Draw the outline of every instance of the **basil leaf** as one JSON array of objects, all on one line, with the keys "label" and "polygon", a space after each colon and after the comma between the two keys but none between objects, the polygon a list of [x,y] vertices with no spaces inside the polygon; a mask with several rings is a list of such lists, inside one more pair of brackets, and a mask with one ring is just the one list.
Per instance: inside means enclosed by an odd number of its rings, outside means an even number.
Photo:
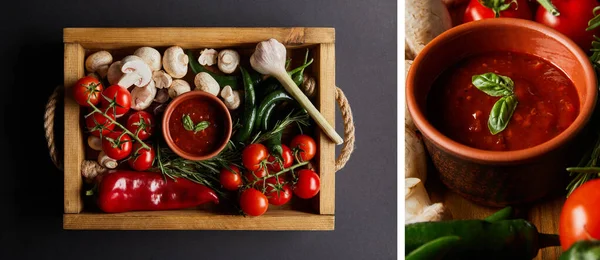
[{"label": "basil leaf", "polygon": [[509,77],[505,76],[498,75],[490,72],[491,73],[487,73],[479,75],[474,75],[472,78],[472,84],[480,90],[487,94],[496,97],[505,96],[513,95],[514,83]]},{"label": "basil leaf", "polygon": [[209,127],[210,123],[207,121],[202,121],[198,123],[194,128],[194,133],[196,133],[200,131],[204,130]]},{"label": "basil leaf", "polygon": [[189,114],[184,114],[182,118],[182,122],[185,130],[190,131],[194,130],[194,124]]},{"label": "basil leaf", "polygon": [[501,98],[495,103],[490,113],[488,123],[488,127],[491,133],[494,135],[498,134],[506,128],[513,114],[516,109],[518,102],[515,95],[510,95]]}]

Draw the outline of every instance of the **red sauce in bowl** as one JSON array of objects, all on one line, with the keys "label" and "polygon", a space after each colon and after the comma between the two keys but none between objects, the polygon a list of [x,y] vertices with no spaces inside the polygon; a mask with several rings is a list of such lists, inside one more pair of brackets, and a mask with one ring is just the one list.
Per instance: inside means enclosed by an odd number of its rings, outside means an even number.
[{"label": "red sauce in bowl", "polygon": [[[451,139],[468,146],[484,150],[507,151],[525,149],[541,144],[553,138],[570,126],[578,115],[580,106],[577,92],[572,82],[561,70],[543,59],[531,55],[511,52],[490,52],[469,57],[443,72],[436,80],[429,93],[427,107],[427,117],[435,128]],[[505,129],[494,136],[488,128],[488,119],[493,106],[500,97],[493,97],[476,88],[472,83],[472,76],[491,72],[508,77],[514,81],[514,93],[518,101],[516,108]]]},{"label": "red sauce in bowl", "polygon": [[[220,111],[211,101],[197,98],[191,98],[180,103],[173,111],[168,122],[171,138],[175,145],[185,152],[196,155],[204,155],[209,154],[214,151],[222,144],[224,131],[225,117],[219,113]],[[194,125],[204,121],[209,122],[209,126],[204,130],[196,132],[187,130],[184,126],[183,119],[184,115],[189,115]]]}]

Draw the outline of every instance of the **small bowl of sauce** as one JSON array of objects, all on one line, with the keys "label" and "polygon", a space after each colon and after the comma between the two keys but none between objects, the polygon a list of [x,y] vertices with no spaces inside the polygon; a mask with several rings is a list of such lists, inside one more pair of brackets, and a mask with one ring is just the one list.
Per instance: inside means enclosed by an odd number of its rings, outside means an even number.
[{"label": "small bowl of sauce", "polygon": [[163,135],[168,146],[177,154],[186,159],[199,161],[209,159],[220,153],[226,146],[231,136],[232,130],[232,120],[227,108],[221,100],[207,92],[199,91],[191,91],[173,99],[167,107],[163,116],[162,127]]}]

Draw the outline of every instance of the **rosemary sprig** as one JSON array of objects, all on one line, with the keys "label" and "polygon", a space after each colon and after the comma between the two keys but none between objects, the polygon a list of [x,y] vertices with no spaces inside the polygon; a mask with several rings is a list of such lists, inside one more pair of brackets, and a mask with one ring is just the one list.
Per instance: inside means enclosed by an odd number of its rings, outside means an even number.
[{"label": "rosemary sprig", "polygon": [[577,188],[587,181],[600,177],[600,165],[598,165],[598,160],[600,156],[600,132],[594,146],[583,156],[577,167],[570,167],[566,169],[570,174],[570,176],[576,175],[575,176],[568,185],[567,188],[568,192],[567,197]]},{"label": "rosemary sprig", "polygon": [[290,125],[295,123],[299,126],[309,126],[309,116],[306,112],[301,110],[296,112],[294,111],[290,112],[285,118],[281,120],[276,123],[272,130],[264,133],[258,132],[253,138],[251,143],[260,143],[265,141],[271,138],[280,132],[284,130]]}]

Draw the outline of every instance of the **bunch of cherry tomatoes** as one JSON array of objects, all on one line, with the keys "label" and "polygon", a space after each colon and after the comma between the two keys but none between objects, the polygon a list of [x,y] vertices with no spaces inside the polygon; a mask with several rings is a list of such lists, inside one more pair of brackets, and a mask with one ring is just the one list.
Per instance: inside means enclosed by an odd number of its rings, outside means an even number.
[{"label": "bunch of cherry tomatoes", "polygon": [[[139,171],[144,171],[152,167],[155,156],[154,148],[150,145],[145,143],[153,133],[153,115],[144,111],[136,111],[128,116],[125,126],[120,125],[116,120],[129,112],[131,104],[131,94],[127,89],[117,85],[113,85],[105,89],[99,80],[91,76],[85,76],[77,81],[74,87],[73,92],[74,98],[77,103],[83,107],[91,108],[85,118],[85,124],[87,129],[91,135],[101,138],[102,150],[107,156],[117,161],[126,159],[132,169]],[[115,129],[118,124],[119,128]]]},{"label": "bunch of cherry tomatoes", "polygon": [[242,190],[240,194],[240,205],[245,214],[252,216],[260,216],[267,211],[269,204],[279,206],[288,203],[292,197],[292,193],[302,199],[310,199],[317,195],[320,189],[320,179],[317,173],[304,167],[315,157],[317,150],[316,143],[312,137],[302,134],[294,137],[288,145],[282,144],[282,154],[280,158],[273,156],[263,144],[257,143],[246,146],[242,152],[242,163],[245,170],[243,174],[238,167],[232,165],[220,171],[220,182],[225,189],[233,191]]},{"label": "bunch of cherry tomatoes", "polygon": [[[589,53],[594,37],[594,33],[599,33],[598,29],[586,30],[589,26],[589,21],[595,17],[595,8],[600,4],[595,0],[537,0],[537,2],[533,0],[470,0],[463,17],[463,23],[484,19],[498,17],[505,17],[526,19],[535,21],[557,30],[571,39],[585,51]],[[549,7],[553,5],[557,13]],[[548,10],[544,5],[549,6]]]}]

